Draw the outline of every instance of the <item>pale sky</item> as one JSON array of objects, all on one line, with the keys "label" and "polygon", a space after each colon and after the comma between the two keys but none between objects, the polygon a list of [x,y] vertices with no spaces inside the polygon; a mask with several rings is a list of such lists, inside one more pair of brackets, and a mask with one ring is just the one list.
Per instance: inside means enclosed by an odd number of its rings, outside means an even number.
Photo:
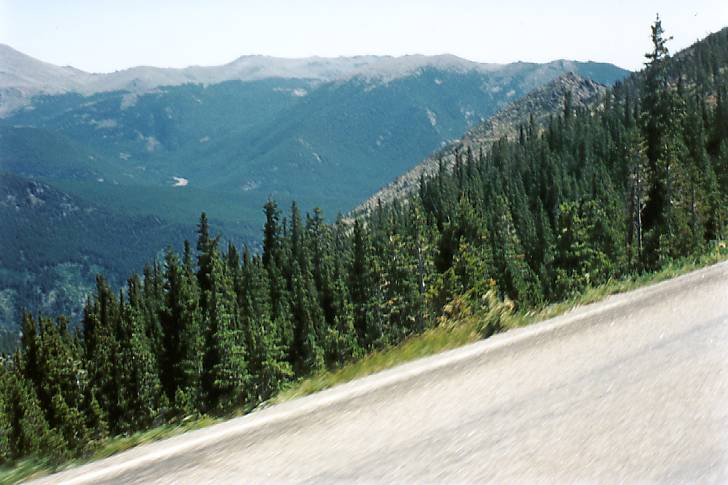
[{"label": "pale sky", "polygon": [[0,42],[47,62],[95,72],[107,72],[137,65],[169,67],[224,64],[244,54],[261,54],[284,57],[329,56],[368,54],[453,54],[479,62],[548,61],[561,58],[610,62],[629,69],[640,68],[649,45],[649,26],[659,10],[666,31],[675,38],[669,45],[673,52],[728,24],[728,0],[545,0],[501,1],[483,0],[264,0],[260,1],[188,0],[0,0]]}]

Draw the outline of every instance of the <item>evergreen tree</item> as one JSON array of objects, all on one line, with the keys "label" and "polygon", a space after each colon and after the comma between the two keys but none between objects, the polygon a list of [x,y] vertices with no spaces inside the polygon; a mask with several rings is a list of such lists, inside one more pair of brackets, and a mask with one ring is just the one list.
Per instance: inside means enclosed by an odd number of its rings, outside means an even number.
[{"label": "evergreen tree", "polygon": [[659,15],[652,27],[653,50],[646,54],[647,58],[644,91],[642,102],[642,124],[646,142],[646,153],[652,174],[648,199],[644,211],[645,244],[648,250],[644,253],[647,266],[652,267],[683,252],[691,237],[688,233],[686,216],[674,202],[683,195],[678,192],[684,188],[683,184],[685,173],[680,164],[685,152],[680,135],[680,128],[684,114],[684,110],[681,99],[669,83],[667,64],[669,53],[666,44],[671,38],[665,38]]},{"label": "evergreen tree", "polygon": [[5,422],[9,433],[4,438],[3,459],[9,461],[32,455],[40,456],[58,460],[62,459],[67,456],[63,439],[59,434],[50,429],[44,415],[34,391],[29,382],[19,375],[13,372],[9,372],[4,376],[2,384],[3,404],[0,414]]},{"label": "evergreen tree", "polygon": [[291,294],[291,305],[294,328],[294,341],[293,345],[294,362],[300,374],[305,372],[322,368],[324,364],[323,338],[324,334],[324,317],[319,302],[319,298],[312,272],[311,260],[299,211],[295,202],[291,210],[291,232],[290,241],[292,270],[290,278]]},{"label": "evergreen tree", "polygon": [[267,273],[259,258],[251,259],[246,249],[243,260],[243,290],[238,296],[241,322],[248,359],[248,366],[251,379],[248,391],[248,402],[255,404],[272,396],[293,373],[290,364],[286,361],[287,353],[282,341],[281,330],[276,328],[272,321],[269,297],[270,293],[267,283]]},{"label": "evergreen tree", "polygon": [[627,135],[628,150],[625,154],[627,168],[627,172],[629,203],[629,219],[627,244],[630,264],[634,267],[643,259],[642,253],[643,249],[644,227],[642,215],[646,205],[649,170],[646,163],[644,142],[636,129],[631,128]]},{"label": "evergreen tree", "polygon": [[179,397],[184,402],[176,402],[177,406],[189,411],[198,398],[201,368],[202,342],[202,332],[199,302],[200,298],[195,275],[189,243],[185,242],[184,262],[181,264],[177,255],[169,247],[165,259],[165,303],[161,317],[164,339],[164,350],[161,360],[160,374],[165,392],[169,401],[176,401]]},{"label": "evergreen tree", "polygon": [[375,269],[371,252],[368,234],[362,225],[357,219],[354,223],[353,235],[352,262],[349,277],[349,284],[351,295],[351,299],[354,309],[354,324],[360,348],[370,350],[381,343],[382,331],[376,299],[376,292],[377,284],[374,274]]},{"label": "evergreen tree", "polygon": [[508,297],[526,306],[539,303],[542,297],[540,287],[534,273],[528,265],[524,251],[515,229],[512,217],[504,196],[498,196],[495,202],[493,218],[490,230],[492,242],[494,269],[496,273],[496,281]]},{"label": "evergreen tree", "polygon": [[204,394],[206,409],[213,411],[222,410],[231,405],[244,403],[245,387],[249,379],[242,331],[238,321],[235,299],[230,283],[225,274],[223,261],[217,249],[217,242],[215,241],[208,246],[207,256],[210,266],[210,273],[203,276],[210,283],[210,289],[206,291],[204,299],[208,304],[203,313],[204,325],[206,332],[201,386]]},{"label": "evergreen tree", "polygon": [[92,394],[94,394],[103,412],[111,432],[117,432],[122,431],[121,426],[123,422],[123,410],[120,405],[121,398],[120,351],[117,336],[117,329],[119,321],[118,304],[107,282],[102,277],[98,277],[95,297],[87,305],[84,311],[83,328],[84,356]]},{"label": "evergreen tree", "polygon": [[160,405],[160,393],[162,392],[158,369],[152,346],[146,331],[143,314],[144,305],[140,279],[135,274],[128,281],[128,304],[120,295],[120,317],[122,329],[120,341],[121,357],[119,364],[124,367],[123,374],[125,413],[125,420],[129,421],[130,430],[142,428],[150,424],[156,415]]},{"label": "evergreen tree", "polygon": [[[268,274],[270,293],[271,316],[274,326],[280,330],[283,344],[286,349],[292,349],[294,336],[294,332],[289,300],[288,286],[282,270],[288,266],[282,244],[282,229],[280,225],[280,211],[274,201],[269,200],[264,207],[266,220],[264,228],[264,236],[262,262]],[[288,360],[292,363],[294,359],[293,355],[289,353]]]}]

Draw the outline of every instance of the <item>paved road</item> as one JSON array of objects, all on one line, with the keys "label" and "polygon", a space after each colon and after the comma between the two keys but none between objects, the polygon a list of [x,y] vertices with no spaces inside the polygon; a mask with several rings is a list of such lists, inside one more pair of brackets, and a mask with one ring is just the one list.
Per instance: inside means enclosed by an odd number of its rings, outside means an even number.
[{"label": "paved road", "polygon": [[437,482],[554,483],[675,482],[728,483],[728,264],[721,264],[663,284],[611,298],[559,318],[405,366],[307,398],[277,406],[226,424],[134,450],[99,463],[48,478],[51,482],[91,483],[242,483]]}]

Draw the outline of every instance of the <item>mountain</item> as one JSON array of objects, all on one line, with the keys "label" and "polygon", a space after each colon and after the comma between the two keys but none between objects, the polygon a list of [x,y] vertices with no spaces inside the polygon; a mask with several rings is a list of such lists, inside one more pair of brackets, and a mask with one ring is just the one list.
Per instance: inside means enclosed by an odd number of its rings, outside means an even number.
[{"label": "mountain", "polygon": [[[260,206],[268,196],[322,206],[328,214],[349,210],[379,187],[515,99],[565,73],[573,71],[609,84],[627,72],[607,64],[560,61],[544,64],[515,63],[506,65],[478,64],[451,56],[432,56],[278,59],[253,55],[220,67],[175,69],[138,68],[79,80],[80,88],[69,88],[63,95],[35,96],[29,105],[0,120],[4,138],[14,140],[8,151],[22,168],[5,168],[18,173],[86,184],[82,193],[96,192],[98,183],[148,186],[150,191],[184,182],[188,188],[228,193],[236,200]],[[37,138],[64,140],[66,147],[53,150],[29,165],[19,161],[29,157],[17,146],[34,146]],[[131,86],[117,80],[134,77],[144,89],[117,91]],[[88,152],[69,162],[68,155],[84,150]],[[320,198],[320,186],[326,186],[326,197]],[[190,84],[203,79],[209,84]]]},{"label": "mountain", "polygon": [[[93,74],[37,61],[5,46],[0,49],[0,91],[21,93],[23,106],[7,104],[0,122],[0,171],[46,187],[93,207],[76,228],[81,233],[104,227],[110,219],[119,229],[143,225],[149,241],[142,246],[125,230],[113,232],[114,238],[95,240],[98,267],[107,270],[130,266],[115,260],[116,251],[105,251],[124,244],[138,252],[139,261],[152,260],[170,239],[169,229],[191,236],[200,211],[206,211],[215,225],[233,241],[257,246],[263,215],[261,207],[270,196],[286,207],[295,199],[305,208],[321,207],[329,218],[353,208],[377,189],[513,101],[569,71],[607,84],[624,77],[626,71],[608,64],[556,61],[545,64],[517,63],[504,65],[478,64],[451,56],[427,56],[284,59],[248,55],[224,66],[178,69],[136,68],[109,74]],[[59,233],[44,234],[43,245],[58,258],[27,268],[27,281],[38,281],[44,268],[71,262],[75,251]],[[14,315],[0,316],[0,326],[12,327],[20,307],[47,310],[41,300],[22,290],[13,298]],[[41,227],[48,221],[48,213],[26,211],[6,224],[10,234],[21,233],[23,224]],[[44,297],[75,280],[84,289],[94,280],[75,272],[65,283],[54,277],[37,293]],[[12,245],[8,259],[21,260],[22,246]],[[75,300],[67,299],[68,308],[53,308],[68,313],[78,312]],[[53,197],[44,207],[57,207],[61,199]]]},{"label": "mountain", "polygon": [[396,199],[401,199],[419,188],[420,178],[433,176],[439,169],[441,160],[448,170],[454,165],[457,154],[464,154],[469,150],[475,154],[482,150],[487,150],[493,142],[505,138],[513,140],[517,138],[519,126],[526,125],[532,121],[538,128],[551,117],[563,112],[566,95],[570,96],[570,103],[573,108],[595,107],[607,92],[606,86],[589,79],[585,79],[570,72],[533,91],[527,95],[509,105],[482,123],[468,130],[463,137],[433,154],[408,171],[380,189],[356,208],[353,213],[367,212],[377,207],[380,203],[387,204]]},{"label": "mountain", "polygon": [[[257,226],[261,220],[260,207],[270,195],[287,205],[295,198],[305,206],[319,205],[331,216],[353,208],[377,189],[502,107],[572,68],[592,73],[594,65],[559,61],[543,65],[517,63],[487,72],[448,70],[428,66],[406,77],[385,80],[360,77],[323,83],[302,79],[265,79],[254,81],[229,81],[212,85],[191,84],[161,87],[144,94],[116,91],[85,95],[74,93],[33,98],[32,104],[0,121],[3,149],[0,154],[0,168],[29,177],[41,177],[67,190],[123,211],[129,210],[181,221],[192,221],[203,206],[231,224]],[[624,71],[613,67],[599,79],[606,82]],[[159,204],[172,210],[157,211]],[[138,205],[139,195],[148,203]],[[208,197],[216,203],[203,203]]]},{"label": "mountain", "polygon": [[0,274],[2,282],[0,293],[0,327],[11,327],[19,321],[19,312],[23,307],[48,314],[71,311],[71,317],[76,317],[88,291],[95,286],[95,275],[100,272],[115,285],[120,285],[131,272],[139,269],[156,253],[170,242],[194,236],[194,227],[167,223],[156,217],[138,217],[118,214],[60,190],[48,184],[7,173],[0,173],[0,218],[3,222],[4,231],[0,231]]},{"label": "mountain", "polygon": [[[728,56],[728,29],[716,34],[674,63],[665,49],[660,18],[651,28],[655,55],[645,71],[610,89],[569,75],[467,134],[451,171],[444,164],[414,192],[352,222],[326,223],[318,212],[304,216],[296,205],[283,213],[272,201],[265,206],[264,247],[255,255],[220,243],[201,216],[195,253],[165,252],[164,271],[147,270],[142,278],[132,277],[125,293],[101,280],[84,307],[83,332],[71,332],[62,318],[56,325],[47,318],[24,318],[22,344],[11,365],[0,366],[0,426],[10,438],[0,445],[0,460],[14,466],[20,458],[37,456],[50,465],[93,453],[109,437],[135,433],[194,414],[226,415],[256,408],[288,385],[407,341],[419,345],[433,340],[416,340],[423,332],[457,330],[452,339],[487,337],[519,324],[554,303],[584,301],[585,295],[603,294],[656,277],[656,272],[719,260],[728,256]],[[6,202],[8,213],[30,213],[55,205],[83,215],[88,207],[37,182],[19,180]],[[41,242],[40,238],[15,253],[22,269]],[[673,349],[702,352],[701,345],[686,350],[682,336],[662,342]],[[467,152],[503,134],[507,135],[475,155]],[[634,372],[634,358],[611,371]],[[704,324],[690,330],[704,344]],[[141,230],[154,222],[138,221],[126,231]],[[101,240],[84,247],[83,257],[105,242]],[[709,362],[718,370],[725,359],[717,356]],[[106,235],[81,235],[91,242]],[[694,411],[692,395],[684,409]],[[50,219],[50,228],[64,224]]]},{"label": "mountain", "polygon": [[87,74],[79,70],[69,67],[62,67],[43,62],[23,54],[4,44],[0,44],[0,116],[4,116],[28,104],[31,98],[39,94],[54,94],[81,89],[83,85],[83,80],[88,78]]},{"label": "mountain", "polygon": [[[490,118],[468,130],[461,138],[436,151],[409,170],[382,187],[350,212],[356,216],[368,212],[381,204],[388,204],[396,199],[403,200],[419,187],[421,177],[428,178],[437,173],[441,159],[445,169],[452,169],[457,153],[464,154],[469,150],[475,154],[482,150],[487,151],[495,141],[502,139],[515,140],[518,135],[518,127],[527,125],[532,118],[538,129],[542,129],[549,118],[562,114],[566,95],[570,95],[570,103],[573,108],[603,109],[604,96],[610,93],[621,95],[630,91],[635,98],[643,88],[645,72],[640,70],[612,83],[602,83],[594,81],[600,77],[594,74],[581,76],[571,71],[513,102]],[[711,106],[720,105],[722,99],[720,89],[716,88],[727,68],[728,54],[725,48],[728,37],[728,27],[723,29],[676,53],[664,67],[670,83],[677,89],[691,88]],[[709,143],[712,152],[720,151],[717,135]]]},{"label": "mountain", "polygon": [[[133,92],[145,92],[157,87],[190,84],[210,85],[232,80],[251,81],[266,79],[294,79],[324,82],[350,79],[356,77],[386,81],[409,76],[424,68],[432,68],[453,72],[476,72],[484,74],[500,71],[513,65],[477,63],[451,55],[426,56],[420,55],[409,55],[400,57],[378,56],[284,58],[256,55],[242,56],[227,64],[216,66],[192,66],[184,68],[162,68],[146,66],[139,66],[109,73],[90,73],[68,66],[57,66],[37,60],[20,52],[5,44],[0,45],[0,117],[27,104],[32,96],[40,94],[55,94],[67,92],[75,92],[87,95],[102,92],[122,90]],[[624,72],[609,64],[589,62],[582,65],[591,75],[612,82],[624,77]],[[571,61],[555,61],[565,65],[570,69],[581,69]]]}]

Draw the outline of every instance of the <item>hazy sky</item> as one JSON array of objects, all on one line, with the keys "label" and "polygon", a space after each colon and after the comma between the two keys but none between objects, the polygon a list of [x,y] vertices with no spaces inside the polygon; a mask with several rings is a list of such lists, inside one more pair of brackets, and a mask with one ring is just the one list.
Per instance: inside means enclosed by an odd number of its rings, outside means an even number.
[{"label": "hazy sky", "polygon": [[606,61],[631,69],[639,68],[649,44],[649,25],[659,10],[666,30],[676,38],[670,45],[673,52],[728,24],[728,0],[599,0],[492,1],[488,0],[317,0],[209,1],[177,0],[163,1],[117,0],[0,0],[0,41],[39,59],[61,65],[71,65],[89,71],[106,72],[141,64],[172,67],[223,64],[247,53],[289,57],[371,54],[432,54],[449,53],[481,62],[547,61],[559,58]]}]

